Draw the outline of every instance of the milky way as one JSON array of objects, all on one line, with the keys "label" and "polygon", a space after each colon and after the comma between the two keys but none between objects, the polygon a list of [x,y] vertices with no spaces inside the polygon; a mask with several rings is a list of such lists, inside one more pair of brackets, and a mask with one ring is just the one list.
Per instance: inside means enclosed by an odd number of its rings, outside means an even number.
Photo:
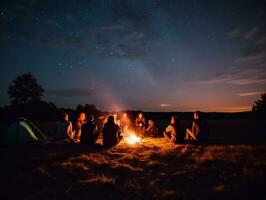
[{"label": "milky way", "polygon": [[204,1],[196,0],[192,1],[166,0],[104,0],[100,1],[30,0],[20,1],[7,0],[0,3],[0,22],[1,26],[0,39],[0,100],[1,106],[9,104],[6,88],[16,76],[30,71],[45,89],[44,100],[55,102],[57,106],[74,108],[79,104],[91,103],[96,105],[103,110],[132,109],[140,109],[146,111],[191,111],[195,110],[212,111],[239,111],[248,110],[261,93],[266,91],[266,4],[262,1]]}]

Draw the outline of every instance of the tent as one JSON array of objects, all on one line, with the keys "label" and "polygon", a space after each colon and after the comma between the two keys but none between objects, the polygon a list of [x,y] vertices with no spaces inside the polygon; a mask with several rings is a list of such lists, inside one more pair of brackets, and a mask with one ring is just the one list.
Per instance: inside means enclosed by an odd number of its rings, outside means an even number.
[{"label": "tent", "polygon": [[41,133],[37,133],[40,132],[38,128],[32,123],[29,120],[22,118],[17,121],[12,123],[7,129],[0,139],[0,145],[18,144],[22,144],[32,142],[36,142],[40,140],[44,140],[45,138],[45,136]]}]

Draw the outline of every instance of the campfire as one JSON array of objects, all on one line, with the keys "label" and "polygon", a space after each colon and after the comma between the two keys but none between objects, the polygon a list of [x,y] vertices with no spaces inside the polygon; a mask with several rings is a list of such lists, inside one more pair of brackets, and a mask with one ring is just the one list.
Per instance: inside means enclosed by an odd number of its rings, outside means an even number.
[{"label": "campfire", "polygon": [[138,136],[134,133],[132,132],[128,132],[124,137],[124,138],[126,142],[126,143],[131,144],[141,143],[142,142],[142,138]]}]

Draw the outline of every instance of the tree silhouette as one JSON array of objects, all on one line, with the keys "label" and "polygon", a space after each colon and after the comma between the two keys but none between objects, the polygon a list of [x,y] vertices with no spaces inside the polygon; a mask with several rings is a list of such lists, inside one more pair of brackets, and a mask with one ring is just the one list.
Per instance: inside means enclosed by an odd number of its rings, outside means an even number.
[{"label": "tree silhouette", "polygon": [[41,85],[39,85],[36,78],[30,73],[27,73],[16,77],[8,88],[8,94],[12,104],[22,104],[33,103],[41,100],[44,90]]},{"label": "tree silhouette", "polygon": [[265,94],[261,94],[261,98],[259,100],[255,101],[254,106],[253,104],[252,111],[255,112],[266,113],[266,92]]},{"label": "tree silhouette", "polygon": [[83,112],[88,113],[93,115],[98,116],[102,114],[100,110],[98,110],[96,106],[92,104],[86,104],[85,106],[79,105],[77,106],[76,110],[78,113]]}]

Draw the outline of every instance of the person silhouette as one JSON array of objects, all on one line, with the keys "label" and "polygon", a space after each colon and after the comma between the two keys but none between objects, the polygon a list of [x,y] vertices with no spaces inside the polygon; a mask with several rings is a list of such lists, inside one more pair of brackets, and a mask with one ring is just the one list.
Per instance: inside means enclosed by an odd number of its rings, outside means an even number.
[{"label": "person silhouette", "polygon": [[67,141],[71,142],[73,138],[72,124],[70,120],[69,122],[69,117],[68,113],[62,113],[59,121],[56,122],[55,136],[55,140],[69,140]]},{"label": "person silhouette", "polygon": [[98,139],[99,135],[98,127],[97,126],[94,122],[94,116],[89,114],[87,114],[87,122],[83,124],[81,128],[81,132],[80,143],[82,144],[86,144],[90,145],[95,144]]},{"label": "person silhouette", "polygon": [[156,137],[158,137],[159,133],[159,129],[158,128],[154,122],[153,120],[149,119],[148,122],[148,126],[145,131],[145,136]]},{"label": "person silhouette", "polygon": [[136,133],[140,136],[144,136],[146,124],[146,119],[144,117],[143,113],[139,113],[136,119],[135,120],[135,129]]},{"label": "person silhouette", "polygon": [[202,142],[207,140],[209,136],[209,129],[207,121],[203,118],[201,113],[200,111],[196,111],[193,116],[194,118],[194,120],[192,124],[192,128],[190,129],[186,129],[186,135],[185,139],[188,141],[192,140]]},{"label": "person silhouette", "polygon": [[116,145],[120,142],[122,138],[120,128],[119,126],[115,124],[115,122],[114,115],[113,117],[112,115],[108,117],[103,129],[103,145],[109,147],[115,146]]},{"label": "person silhouette", "polygon": [[81,112],[78,117],[75,124],[74,137],[74,139],[73,139],[75,143],[79,143],[80,142],[81,130],[84,123],[86,123],[86,114],[83,112]]}]

